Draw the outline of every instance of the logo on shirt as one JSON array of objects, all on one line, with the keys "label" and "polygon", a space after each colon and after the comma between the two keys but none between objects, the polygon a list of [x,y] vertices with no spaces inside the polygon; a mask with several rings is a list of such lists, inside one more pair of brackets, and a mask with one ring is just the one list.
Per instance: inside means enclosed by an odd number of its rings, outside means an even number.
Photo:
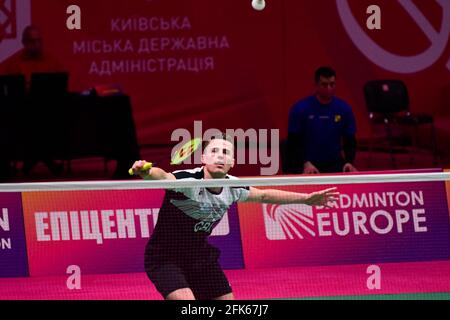
[{"label": "logo on shirt", "polygon": [[202,231],[207,232],[211,232],[211,236],[225,236],[229,234],[230,232],[230,227],[229,223],[228,212],[226,212],[218,224],[210,223],[209,227],[207,222],[205,223],[202,221],[198,223],[194,226],[194,230],[195,232]]},{"label": "logo on shirt", "polygon": [[336,123],[340,122],[342,120],[341,115],[335,115],[335,118],[334,119]]},{"label": "logo on shirt", "polygon": [[31,24],[31,7],[30,0],[5,0],[0,2],[0,36],[4,38],[0,43],[0,63],[7,59],[22,48],[21,38],[20,34],[25,27]]},{"label": "logo on shirt", "polygon": [[[218,223],[213,227],[211,232],[211,236],[225,236],[229,234],[230,232],[230,226],[229,221],[228,212],[226,212]],[[158,219],[159,217],[159,209],[153,209],[153,227],[155,227]],[[199,231],[199,229],[203,229],[205,228],[205,224],[199,224],[198,226],[194,226],[194,230],[195,232]],[[196,228],[198,230],[196,231],[195,230]],[[212,223],[211,226],[213,225]]]},{"label": "logo on shirt", "polygon": [[229,207],[225,205],[211,204],[196,201],[191,199],[179,200],[172,199],[171,203],[184,213],[195,220],[199,220],[194,227],[194,232],[210,232],[217,221],[222,220],[213,230],[212,235],[225,235],[229,233],[229,229],[228,218],[226,214]]}]

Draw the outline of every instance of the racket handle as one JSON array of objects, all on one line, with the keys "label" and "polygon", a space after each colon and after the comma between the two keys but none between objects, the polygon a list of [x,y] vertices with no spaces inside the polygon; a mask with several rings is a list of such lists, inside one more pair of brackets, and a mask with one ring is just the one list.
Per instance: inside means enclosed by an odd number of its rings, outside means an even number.
[{"label": "racket handle", "polygon": [[[147,171],[151,169],[152,168],[152,164],[151,162],[147,162],[142,168],[140,171]],[[134,175],[134,172],[132,168],[130,168],[128,172],[130,176],[131,175]]]}]

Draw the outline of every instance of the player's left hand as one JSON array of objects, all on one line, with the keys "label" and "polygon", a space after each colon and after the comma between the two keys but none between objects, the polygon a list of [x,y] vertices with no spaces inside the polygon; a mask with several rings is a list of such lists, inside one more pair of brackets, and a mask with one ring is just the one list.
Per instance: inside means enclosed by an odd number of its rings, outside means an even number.
[{"label": "player's left hand", "polygon": [[346,163],[343,167],[343,172],[357,172],[358,170],[350,163]]},{"label": "player's left hand", "polygon": [[336,202],[340,193],[336,191],[338,189],[335,187],[327,189],[311,193],[307,196],[307,198],[304,203],[311,206],[325,206],[323,207],[331,208],[331,204]]}]

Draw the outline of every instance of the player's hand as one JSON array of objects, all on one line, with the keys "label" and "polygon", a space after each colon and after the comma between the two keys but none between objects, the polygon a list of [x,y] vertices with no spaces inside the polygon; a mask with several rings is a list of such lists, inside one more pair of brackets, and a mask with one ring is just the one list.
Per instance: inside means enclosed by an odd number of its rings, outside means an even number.
[{"label": "player's hand", "polygon": [[303,169],[304,174],[318,174],[320,173],[318,169],[310,162],[308,161],[309,162],[305,162],[304,167],[304,171]]},{"label": "player's hand", "polygon": [[350,163],[346,163],[343,167],[343,172],[357,172],[358,170]]},{"label": "player's hand", "polygon": [[132,167],[129,171],[129,174],[132,175],[137,175],[143,178],[150,175],[150,171],[152,167],[152,163],[144,160],[135,161]]},{"label": "player's hand", "polygon": [[338,188],[334,187],[332,188],[331,188],[315,192],[309,194],[304,202],[306,204],[312,206],[323,206],[327,208],[331,208],[331,204],[335,203],[338,199],[340,193],[336,191],[337,189]]}]

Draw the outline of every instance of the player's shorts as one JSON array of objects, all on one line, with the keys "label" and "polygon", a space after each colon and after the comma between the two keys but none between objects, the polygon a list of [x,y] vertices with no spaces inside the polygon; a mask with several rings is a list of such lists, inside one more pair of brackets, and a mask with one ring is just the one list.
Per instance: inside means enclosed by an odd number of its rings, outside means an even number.
[{"label": "player's shorts", "polygon": [[145,263],[145,269],[148,276],[162,296],[165,298],[171,293],[179,289],[186,288],[190,288],[193,292],[196,299],[201,300],[206,300],[216,298],[232,292],[231,287],[220,265],[218,259],[220,254],[217,248],[211,248],[211,254],[205,255],[201,257],[192,255],[192,258],[182,260],[177,257],[168,257],[164,255],[156,253],[151,250],[146,250]]}]

